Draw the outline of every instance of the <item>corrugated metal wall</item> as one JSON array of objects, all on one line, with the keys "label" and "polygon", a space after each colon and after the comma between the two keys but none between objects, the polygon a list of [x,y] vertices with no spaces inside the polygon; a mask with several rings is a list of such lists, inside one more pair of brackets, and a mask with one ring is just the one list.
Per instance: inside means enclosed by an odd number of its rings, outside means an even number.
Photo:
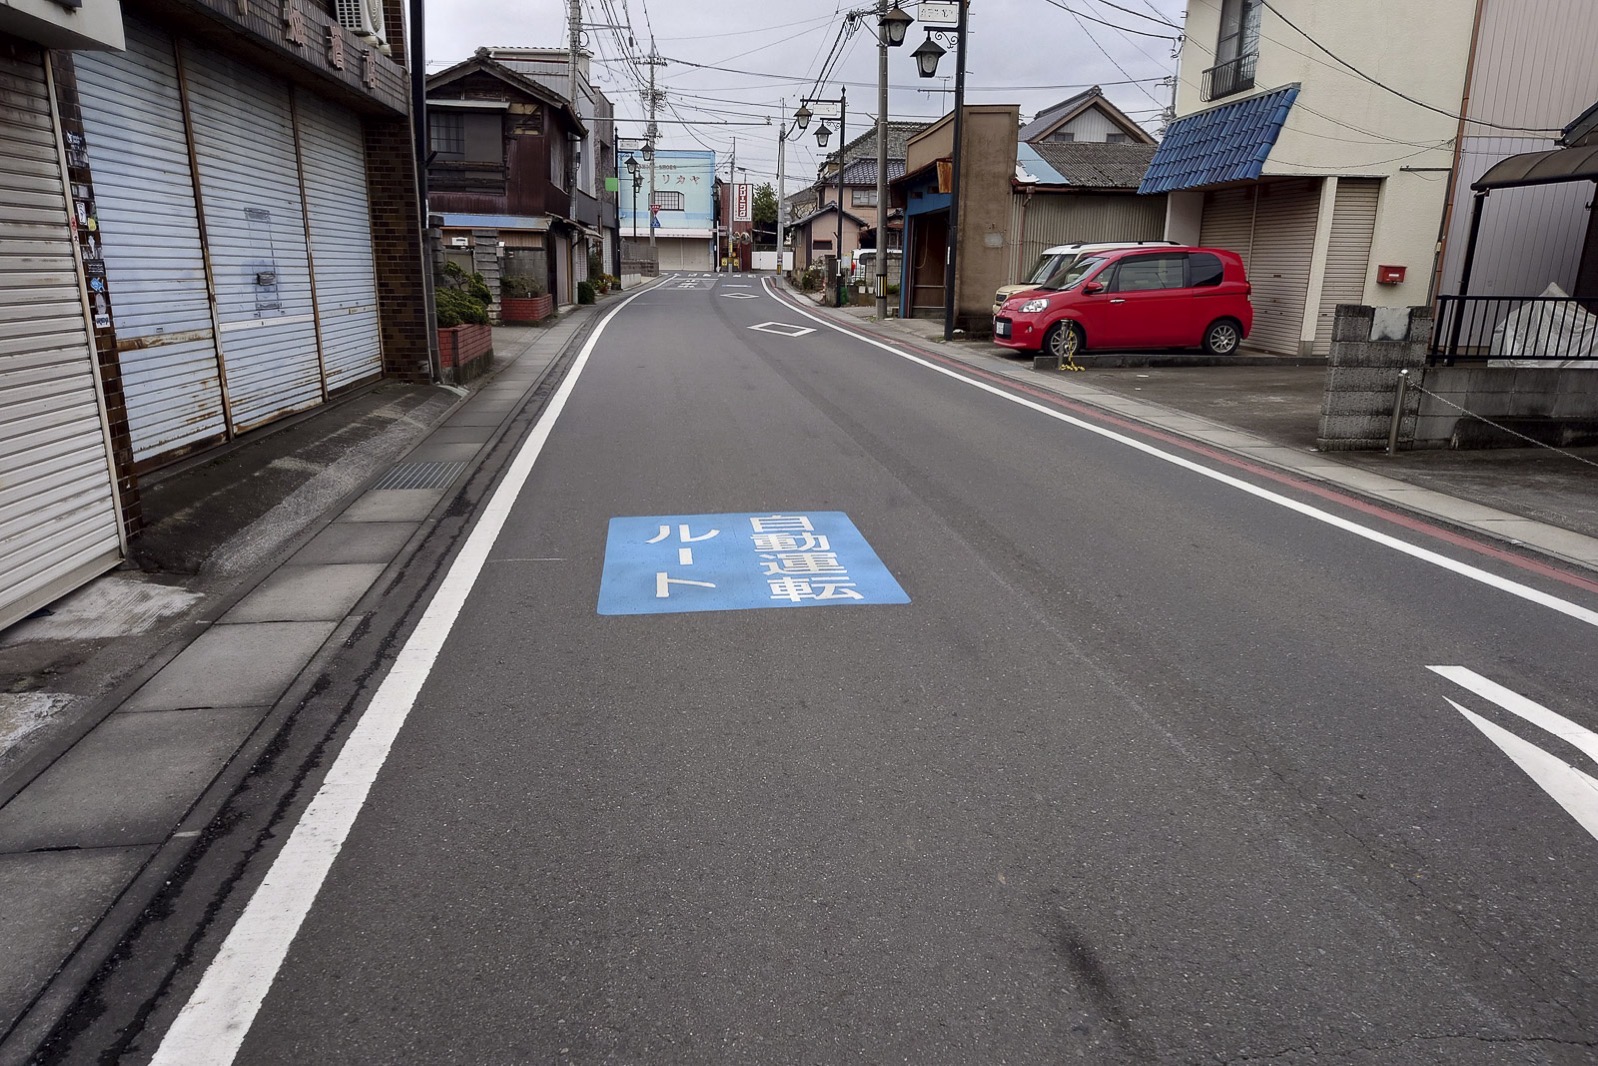
[{"label": "corrugated metal wall", "polygon": [[226,436],[224,405],[173,44],[170,36],[130,19],[126,24],[127,52],[77,52],[74,58],[83,120],[93,172],[103,255],[114,296],[120,368],[135,461]]},{"label": "corrugated metal wall", "polygon": [[1362,304],[1369,267],[1369,257],[1382,182],[1377,179],[1359,179],[1343,178],[1338,183],[1312,354],[1323,357],[1329,354],[1333,319],[1337,304]]},{"label": "corrugated metal wall", "polygon": [[[1257,184],[1249,188],[1207,194],[1201,244],[1238,251],[1244,258],[1252,290],[1251,300],[1256,314],[1248,346],[1288,355],[1298,355],[1319,209],[1319,179],[1294,179]],[[1251,245],[1246,253],[1240,248],[1249,195],[1254,198]]]},{"label": "corrugated metal wall", "polygon": [[42,51],[0,57],[0,141],[6,148],[0,155],[0,526],[0,628],[121,560],[121,539],[94,359],[90,346],[53,110]]},{"label": "corrugated metal wall", "polygon": [[1017,253],[1008,263],[1006,284],[1016,284],[1032,267],[1045,249],[1065,243],[1156,240],[1163,238],[1166,197],[1129,194],[1069,193],[1033,193],[1029,204],[1023,193],[1012,196],[1011,225]]},{"label": "corrugated metal wall", "polygon": [[306,206],[309,218],[318,323],[329,392],[375,376],[381,372],[378,312],[362,131],[355,114],[299,89],[295,95],[296,118],[299,124]]},{"label": "corrugated metal wall", "polygon": [[[1598,5],[1589,0],[1485,0],[1471,81],[1468,116],[1516,128],[1504,129],[1467,124],[1462,145],[1444,267],[1438,293],[1457,293],[1467,240],[1472,196],[1469,186],[1498,161],[1510,155],[1553,149],[1559,130],[1598,98]],[[1571,291],[1593,194],[1589,183],[1567,184],[1492,192],[1486,204],[1471,285],[1471,293],[1486,295],[1535,295],[1552,281]]]},{"label": "corrugated metal wall", "polygon": [[356,114],[261,71],[130,19],[124,53],[79,53],[75,58],[90,161],[94,178],[135,462],[150,464],[324,401],[329,391],[374,377],[382,367],[363,134]]},{"label": "corrugated metal wall", "polygon": [[229,410],[237,431],[321,402],[323,395],[293,124],[287,86],[232,59],[186,46],[181,57],[187,81],[204,220],[214,279]]}]

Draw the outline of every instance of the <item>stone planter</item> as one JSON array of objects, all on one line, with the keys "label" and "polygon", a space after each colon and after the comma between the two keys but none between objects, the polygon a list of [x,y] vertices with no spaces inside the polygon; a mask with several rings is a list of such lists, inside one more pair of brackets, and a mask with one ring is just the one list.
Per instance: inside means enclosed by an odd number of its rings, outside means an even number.
[{"label": "stone planter", "polygon": [[541,296],[518,298],[502,296],[500,302],[500,316],[502,321],[508,324],[526,324],[538,322],[553,315],[555,310],[553,295],[546,294]]},{"label": "stone planter", "polygon": [[493,340],[492,327],[470,323],[437,330],[441,365],[445,378],[455,383],[471,379],[488,367],[491,362]]}]

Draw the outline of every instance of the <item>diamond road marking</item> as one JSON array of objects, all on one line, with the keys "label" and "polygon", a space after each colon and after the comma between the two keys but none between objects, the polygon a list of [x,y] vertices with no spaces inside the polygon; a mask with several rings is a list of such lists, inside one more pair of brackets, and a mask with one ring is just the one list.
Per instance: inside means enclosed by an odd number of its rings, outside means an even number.
[{"label": "diamond road marking", "polygon": [[815,332],[813,328],[775,322],[767,322],[748,327],[750,329],[792,338],[796,338]]},{"label": "diamond road marking", "polygon": [[725,293],[720,294],[725,298],[740,299],[757,299],[760,297],[756,294],[737,292]]}]

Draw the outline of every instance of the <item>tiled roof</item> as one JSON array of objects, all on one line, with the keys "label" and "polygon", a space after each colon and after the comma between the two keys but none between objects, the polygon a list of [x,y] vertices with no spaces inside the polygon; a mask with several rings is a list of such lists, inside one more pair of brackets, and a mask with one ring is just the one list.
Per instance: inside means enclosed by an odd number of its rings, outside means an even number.
[{"label": "tiled roof", "polygon": [[[1126,143],[1080,142],[1040,142],[1030,146],[1067,184],[1100,188],[1138,188],[1156,153],[1158,146]],[[1049,176],[1039,175],[1040,180],[1048,182]]]},{"label": "tiled roof", "polygon": [[[846,165],[843,175],[843,183],[847,186],[871,186],[876,184],[877,174],[876,159],[855,159]],[[905,163],[903,158],[895,159],[891,158],[887,161],[886,180],[891,182],[904,173]],[[824,183],[834,184],[836,179]]]},{"label": "tiled roof", "polygon": [[1171,124],[1152,161],[1138,191],[1148,194],[1258,178],[1300,89],[1297,84],[1179,118]]},{"label": "tiled roof", "polygon": [[[895,121],[887,122],[887,155],[891,158],[904,158],[907,153],[907,141],[926,128],[930,123]],[[844,159],[850,164],[861,159],[876,160],[876,128],[873,122],[865,132],[848,142],[842,149]],[[834,151],[825,158],[829,164],[838,153]]]}]

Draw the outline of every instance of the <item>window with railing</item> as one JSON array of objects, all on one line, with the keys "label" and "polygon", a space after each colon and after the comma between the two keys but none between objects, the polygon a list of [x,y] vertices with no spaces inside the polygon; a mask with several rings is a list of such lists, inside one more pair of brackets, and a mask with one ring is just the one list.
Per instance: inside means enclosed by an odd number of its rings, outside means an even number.
[{"label": "window with railing", "polygon": [[1259,46],[1262,11],[1261,0],[1223,0],[1218,38],[1215,53],[1216,65],[1204,71],[1202,81],[1202,96],[1207,101],[1244,91],[1254,86]]},{"label": "window with railing", "polygon": [[682,191],[670,190],[657,190],[654,194],[654,206],[661,211],[685,211],[685,195]]}]

